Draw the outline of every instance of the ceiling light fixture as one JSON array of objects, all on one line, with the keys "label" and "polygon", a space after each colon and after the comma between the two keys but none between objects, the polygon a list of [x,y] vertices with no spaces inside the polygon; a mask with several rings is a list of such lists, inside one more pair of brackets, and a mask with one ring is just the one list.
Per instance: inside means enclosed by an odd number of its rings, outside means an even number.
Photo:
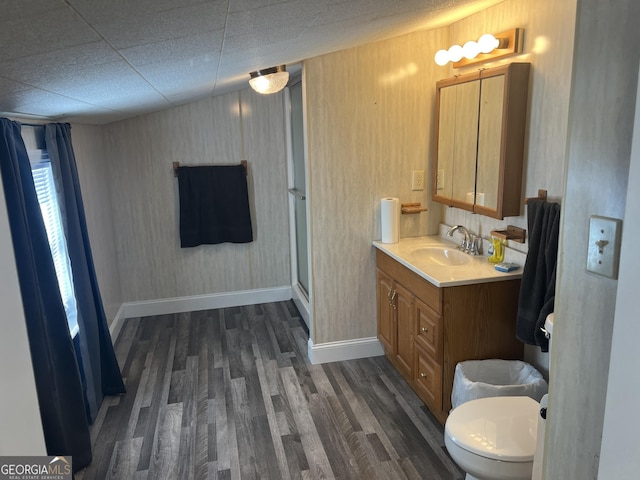
[{"label": "ceiling light fixture", "polygon": [[444,66],[449,62],[453,62],[453,67],[456,68],[477,63],[493,60],[517,53],[521,53],[522,51],[524,36],[524,28],[514,28],[514,29],[494,35],[490,34],[484,34],[476,41],[468,41],[462,47],[459,45],[453,45],[447,50],[439,50],[435,55],[434,59],[437,65]]},{"label": "ceiling light fixture", "polygon": [[256,71],[250,73],[249,85],[257,92],[263,94],[268,94],[275,93],[283,89],[286,85],[289,79],[289,74],[286,70],[286,65],[282,65],[278,66]]}]

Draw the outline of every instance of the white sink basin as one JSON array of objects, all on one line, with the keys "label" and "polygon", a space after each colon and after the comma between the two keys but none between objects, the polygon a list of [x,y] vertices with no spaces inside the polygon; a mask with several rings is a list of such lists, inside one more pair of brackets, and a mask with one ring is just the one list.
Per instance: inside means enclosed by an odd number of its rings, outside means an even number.
[{"label": "white sink basin", "polygon": [[409,255],[411,261],[418,263],[429,263],[442,266],[459,266],[467,264],[471,261],[470,255],[453,248],[445,246],[430,246],[414,249]]}]

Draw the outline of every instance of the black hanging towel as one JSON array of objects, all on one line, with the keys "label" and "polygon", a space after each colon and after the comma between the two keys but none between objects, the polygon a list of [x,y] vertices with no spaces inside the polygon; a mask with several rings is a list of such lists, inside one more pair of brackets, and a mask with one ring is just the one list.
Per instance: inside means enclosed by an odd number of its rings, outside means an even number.
[{"label": "black hanging towel", "polygon": [[560,206],[556,203],[549,203],[543,200],[529,199],[527,206],[529,237],[529,248],[523,272],[519,301],[516,329],[517,338],[527,344],[540,346],[543,352],[548,352],[548,341],[541,329],[544,325],[547,315],[554,311],[556,275],[560,218]]},{"label": "black hanging towel", "polygon": [[248,243],[253,241],[253,236],[249,204],[246,171],[244,165],[220,166],[178,166],[180,210],[180,239],[182,248],[193,247],[203,244],[236,243]]}]

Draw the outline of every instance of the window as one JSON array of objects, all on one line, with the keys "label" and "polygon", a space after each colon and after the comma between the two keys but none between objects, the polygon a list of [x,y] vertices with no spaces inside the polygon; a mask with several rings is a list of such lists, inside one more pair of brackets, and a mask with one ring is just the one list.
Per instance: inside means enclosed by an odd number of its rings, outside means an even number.
[{"label": "window", "polygon": [[46,150],[29,150],[29,155],[34,183],[43,218],[54,263],[60,291],[64,306],[71,335],[73,337],[77,334],[78,330],[76,302],[73,285],[72,271],[68,255],[61,214],[57,198],[51,163]]}]

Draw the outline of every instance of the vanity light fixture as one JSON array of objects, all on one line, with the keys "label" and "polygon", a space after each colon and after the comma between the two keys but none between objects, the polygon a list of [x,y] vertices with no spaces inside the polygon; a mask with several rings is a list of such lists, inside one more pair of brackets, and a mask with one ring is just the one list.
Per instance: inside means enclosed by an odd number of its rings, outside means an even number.
[{"label": "vanity light fixture", "polygon": [[514,28],[514,29],[494,35],[490,34],[484,34],[476,41],[468,41],[463,46],[457,45],[453,45],[447,50],[439,50],[435,55],[435,60],[436,64],[443,66],[452,61],[454,69],[464,66],[482,62],[486,62],[514,54],[522,52],[524,37],[524,28]]},{"label": "vanity light fixture", "polygon": [[275,93],[283,89],[286,85],[289,79],[289,74],[286,70],[286,65],[282,65],[278,66],[256,71],[250,73],[249,85],[257,92],[263,94],[268,94]]}]

